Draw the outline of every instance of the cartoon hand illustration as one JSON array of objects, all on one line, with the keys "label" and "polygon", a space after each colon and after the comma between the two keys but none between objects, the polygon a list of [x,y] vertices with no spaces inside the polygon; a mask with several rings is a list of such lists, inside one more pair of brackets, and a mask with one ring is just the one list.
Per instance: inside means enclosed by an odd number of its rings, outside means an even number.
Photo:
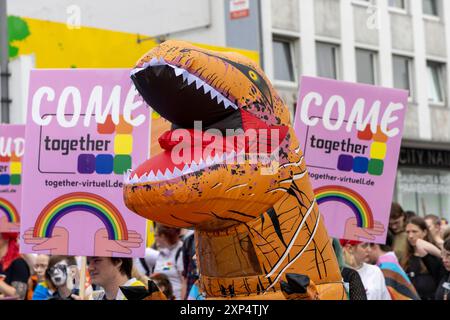
[{"label": "cartoon hand illustration", "polygon": [[9,222],[7,218],[4,216],[0,218],[0,231],[5,232],[19,232],[20,228],[20,224],[19,223],[15,223]]},{"label": "cartoon hand illustration", "polygon": [[351,218],[347,220],[344,233],[344,239],[359,239],[361,238],[373,241],[378,236],[384,233],[385,229],[384,225],[380,222],[376,221],[373,229],[369,229],[358,227],[356,218]]},{"label": "cartoon hand illustration", "polygon": [[34,228],[31,228],[26,231],[23,236],[24,242],[27,244],[34,245],[32,249],[35,251],[39,251],[50,250],[51,255],[68,255],[69,236],[68,232],[65,228],[59,227],[55,227],[51,238],[44,238],[34,237]]},{"label": "cartoon hand illustration", "polygon": [[143,240],[140,234],[134,231],[128,231],[128,240],[109,240],[107,230],[103,228],[98,230],[95,235],[95,241],[94,246],[95,256],[112,256],[112,253],[116,253],[131,254],[132,252],[131,248],[139,248],[143,242]]}]

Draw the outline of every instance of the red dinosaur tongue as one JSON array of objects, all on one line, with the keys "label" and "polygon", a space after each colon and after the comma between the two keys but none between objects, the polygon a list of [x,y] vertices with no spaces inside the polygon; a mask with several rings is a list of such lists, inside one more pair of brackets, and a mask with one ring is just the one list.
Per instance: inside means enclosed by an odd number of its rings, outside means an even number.
[{"label": "red dinosaur tongue", "polygon": [[[246,112],[242,112],[244,129],[246,136],[229,136],[213,135],[206,132],[190,129],[178,129],[165,132],[159,139],[160,145],[165,151],[160,154],[153,157],[145,162],[134,171],[132,175],[136,174],[140,177],[153,171],[156,174],[159,170],[163,174],[168,169],[172,172],[176,167],[180,170],[193,163],[199,164],[202,159],[204,163],[209,158],[220,158],[233,152],[257,153],[261,143],[267,147],[262,151],[271,153],[276,150],[284,139],[288,131],[288,127],[278,127],[270,126],[258,119],[250,115]],[[276,145],[272,145],[272,138],[275,129],[277,140]],[[251,135],[248,130],[253,130]]]},{"label": "red dinosaur tongue", "polygon": [[232,142],[233,137],[230,137],[231,141],[227,144],[225,139],[221,136],[214,136],[201,131],[182,129],[178,129],[165,132],[159,139],[159,144],[164,151],[148,160],[138,167],[132,175],[135,173],[140,177],[146,173],[152,171],[156,173],[159,169],[163,174],[168,168],[171,171],[176,168],[182,170],[186,164],[190,164],[195,161],[198,164],[203,158],[204,162],[209,155],[212,159],[217,156],[222,157],[225,152],[229,153],[240,150],[238,145],[234,146]]}]

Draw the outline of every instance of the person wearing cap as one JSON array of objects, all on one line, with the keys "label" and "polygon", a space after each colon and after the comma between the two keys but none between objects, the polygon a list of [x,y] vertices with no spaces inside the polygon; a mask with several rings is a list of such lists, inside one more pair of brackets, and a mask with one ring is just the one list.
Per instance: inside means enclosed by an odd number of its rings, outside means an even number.
[{"label": "person wearing cap", "polygon": [[341,244],[343,248],[345,262],[356,270],[360,276],[366,291],[367,299],[370,300],[391,300],[391,297],[385,283],[385,279],[382,272],[379,267],[365,263],[368,259],[368,252],[369,244],[356,241],[345,240],[341,240]]},{"label": "person wearing cap", "polygon": [[19,255],[19,246],[17,241],[18,235],[17,233],[0,233],[0,296],[7,298],[14,298],[22,300],[26,298],[28,287],[27,283],[30,276],[30,271],[27,262]]}]

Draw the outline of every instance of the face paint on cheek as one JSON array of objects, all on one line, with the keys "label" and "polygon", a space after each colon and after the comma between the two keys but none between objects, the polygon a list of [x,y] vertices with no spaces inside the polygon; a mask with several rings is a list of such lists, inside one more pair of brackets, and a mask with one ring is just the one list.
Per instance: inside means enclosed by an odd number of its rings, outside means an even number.
[{"label": "face paint on cheek", "polygon": [[51,277],[52,282],[58,287],[65,285],[67,280],[67,275],[65,271],[63,272],[59,272]]},{"label": "face paint on cheek", "polygon": [[56,265],[49,270],[50,272],[50,277],[55,286],[60,287],[65,285],[67,281],[68,276],[67,271],[67,264],[65,263],[61,263]]}]

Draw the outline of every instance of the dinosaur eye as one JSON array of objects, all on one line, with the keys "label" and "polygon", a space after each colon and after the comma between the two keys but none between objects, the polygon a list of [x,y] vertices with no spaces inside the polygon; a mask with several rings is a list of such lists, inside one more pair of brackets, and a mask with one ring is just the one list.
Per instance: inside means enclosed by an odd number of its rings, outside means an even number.
[{"label": "dinosaur eye", "polygon": [[258,76],[254,71],[250,70],[248,74],[249,74],[250,78],[255,81],[259,80],[258,79]]}]

